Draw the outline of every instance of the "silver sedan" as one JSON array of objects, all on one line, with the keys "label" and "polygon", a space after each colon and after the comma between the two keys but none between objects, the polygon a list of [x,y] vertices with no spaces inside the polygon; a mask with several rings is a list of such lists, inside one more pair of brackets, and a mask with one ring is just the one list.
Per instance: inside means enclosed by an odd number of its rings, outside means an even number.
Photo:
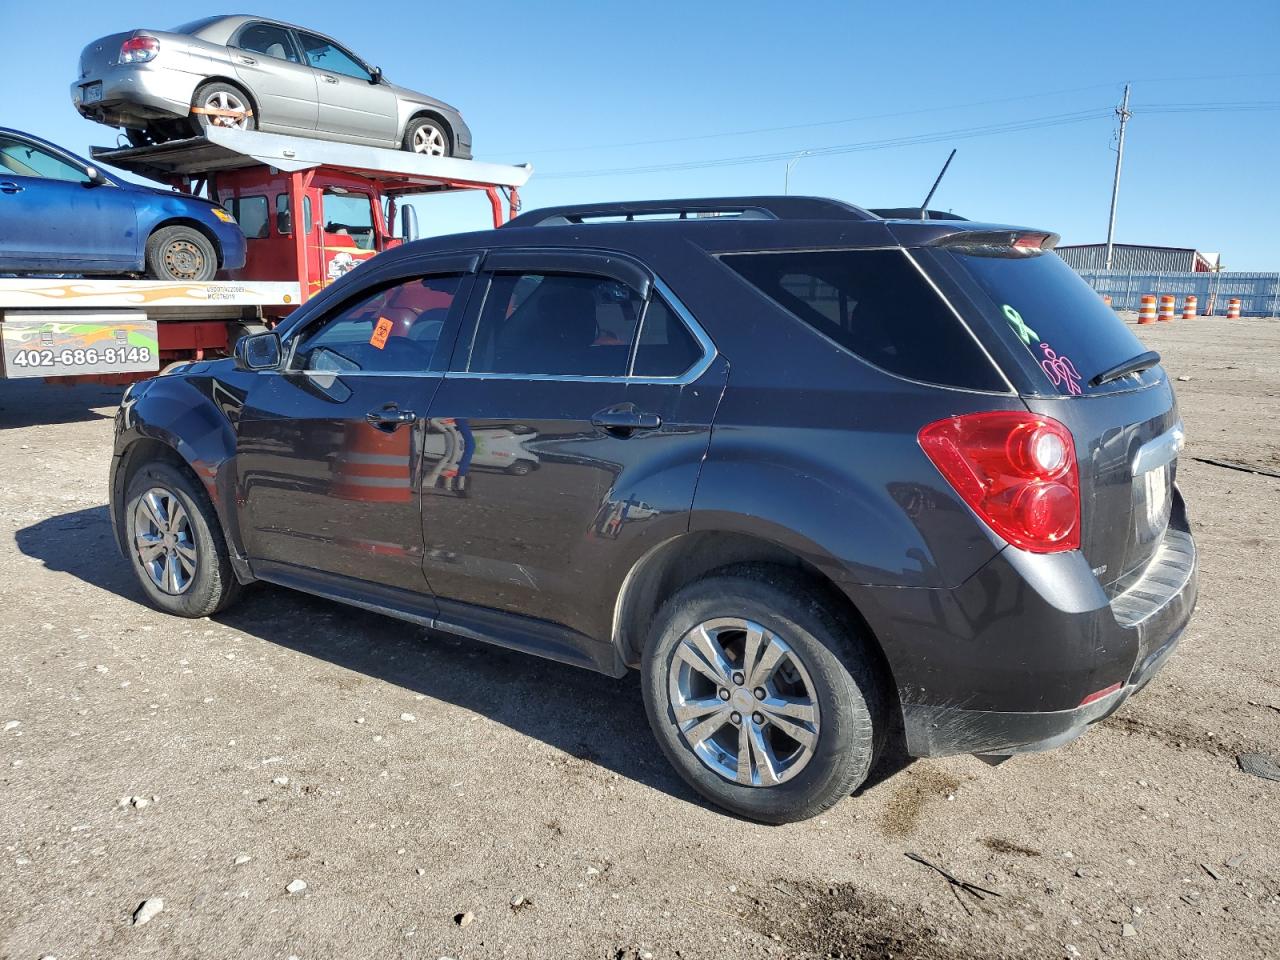
[{"label": "silver sedan", "polygon": [[409,150],[421,154],[469,159],[472,155],[471,133],[457,109],[431,97],[391,84],[372,66],[330,38],[304,28],[259,17],[238,15],[205,18],[167,31],[137,30],[106,36],[87,45],[81,54],[78,79],[70,86],[73,104],[84,117],[123,128],[133,144],[140,145],[190,136],[194,127],[229,126]]}]

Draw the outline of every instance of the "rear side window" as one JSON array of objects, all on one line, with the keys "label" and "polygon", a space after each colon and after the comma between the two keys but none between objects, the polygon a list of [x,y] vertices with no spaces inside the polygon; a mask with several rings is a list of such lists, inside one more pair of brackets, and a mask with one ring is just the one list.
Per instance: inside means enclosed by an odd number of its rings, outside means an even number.
[{"label": "rear side window", "polygon": [[991,322],[999,333],[1020,349],[1046,379],[1045,394],[1074,395],[1112,392],[1133,388],[1136,384],[1156,381],[1160,375],[1154,368],[1146,374],[1127,376],[1096,387],[1089,384],[1094,377],[1148,350],[1078,274],[1055,253],[1016,257],[940,252],[938,258],[972,278],[990,298]]},{"label": "rear side window", "polygon": [[595,276],[571,274],[497,273],[492,277],[476,329],[468,370],[472,372],[556,376],[621,376],[625,375],[631,347],[643,303],[637,292],[619,281]]},{"label": "rear side window", "polygon": [[688,329],[661,297],[655,295],[644,313],[632,374],[638,377],[677,377],[689,370],[702,356],[701,349]]},{"label": "rear side window", "polygon": [[965,328],[901,250],[830,250],[723,255],[722,261],[760,291],[808,325],[852,353],[890,373],[922,382],[979,390],[1002,391],[1007,389],[990,361]]}]

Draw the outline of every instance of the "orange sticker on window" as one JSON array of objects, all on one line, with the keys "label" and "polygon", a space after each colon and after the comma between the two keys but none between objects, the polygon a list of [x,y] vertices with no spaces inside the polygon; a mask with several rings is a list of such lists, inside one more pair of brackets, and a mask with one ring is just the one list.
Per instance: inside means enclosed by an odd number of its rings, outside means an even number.
[{"label": "orange sticker on window", "polygon": [[377,322],[374,329],[369,342],[374,347],[380,350],[384,348],[389,337],[394,323],[389,319],[385,317],[380,317]]}]

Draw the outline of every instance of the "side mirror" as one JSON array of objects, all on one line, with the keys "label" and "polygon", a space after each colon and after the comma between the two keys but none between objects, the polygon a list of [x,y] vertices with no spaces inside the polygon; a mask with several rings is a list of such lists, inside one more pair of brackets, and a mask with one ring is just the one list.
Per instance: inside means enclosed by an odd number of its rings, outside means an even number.
[{"label": "side mirror", "polygon": [[370,82],[373,84],[380,84],[383,80],[383,74],[380,67],[375,66],[375,67],[370,68]]},{"label": "side mirror", "polygon": [[241,337],[237,342],[234,349],[235,364],[238,369],[250,371],[257,371],[278,369],[282,361],[282,348],[279,336],[274,331]]},{"label": "side mirror", "polygon": [[418,226],[415,208],[406,203],[399,210],[400,217],[401,235],[404,242],[409,242],[418,239]]},{"label": "side mirror", "polygon": [[107,182],[102,173],[94,166],[86,166],[84,170],[85,174],[88,178],[88,185],[93,186],[103,185]]}]

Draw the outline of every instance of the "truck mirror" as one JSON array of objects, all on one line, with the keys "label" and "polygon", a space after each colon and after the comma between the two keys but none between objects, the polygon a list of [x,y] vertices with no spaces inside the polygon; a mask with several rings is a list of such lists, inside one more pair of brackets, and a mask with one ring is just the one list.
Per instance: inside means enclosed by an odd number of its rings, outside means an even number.
[{"label": "truck mirror", "polygon": [[273,332],[267,332],[242,337],[237,341],[234,351],[235,362],[238,369],[250,371],[272,370],[279,367],[282,359],[282,349],[279,335]]},{"label": "truck mirror", "polygon": [[409,242],[418,239],[418,226],[415,208],[407,203],[400,207],[401,235],[403,241]]}]

